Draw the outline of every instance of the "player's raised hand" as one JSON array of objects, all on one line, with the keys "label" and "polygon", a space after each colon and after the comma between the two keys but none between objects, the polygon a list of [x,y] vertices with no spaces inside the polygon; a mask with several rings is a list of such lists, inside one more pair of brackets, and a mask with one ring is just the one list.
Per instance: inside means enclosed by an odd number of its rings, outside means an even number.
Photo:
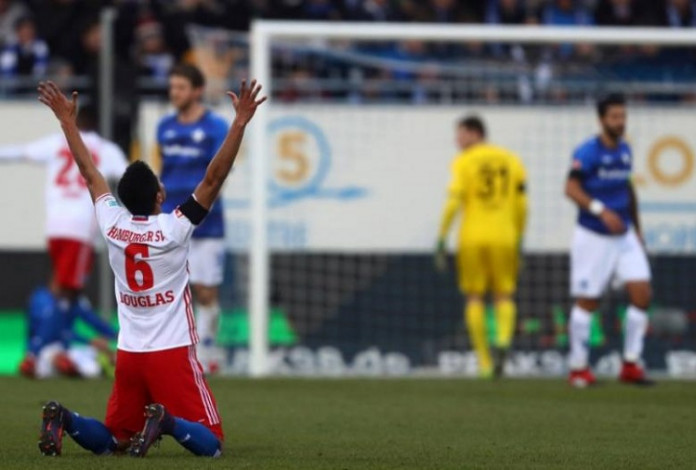
[{"label": "player's raised hand", "polygon": [[258,99],[262,86],[253,79],[248,87],[245,80],[242,80],[240,90],[238,95],[233,92],[227,92],[227,94],[231,99],[236,112],[235,121],[239,124],[244,125],[248,124],[253,117],[258,106],[268,99],[266,96]]},{"label": "player's raised hand", "polygon": [[66,121],[75,121],[77,110],[77,103],[78,93],[73,91],[70,100],[65,96],[56,84],[51,81],[41,81],[38,86],[39,100],[50,108],[61,122]]},{"label": "player's raised hand", "polygon": [[622,219],[615,212],[605,208],[601,213],[599,217],[612,234],[620,234],[626,232],[626,227]]}]

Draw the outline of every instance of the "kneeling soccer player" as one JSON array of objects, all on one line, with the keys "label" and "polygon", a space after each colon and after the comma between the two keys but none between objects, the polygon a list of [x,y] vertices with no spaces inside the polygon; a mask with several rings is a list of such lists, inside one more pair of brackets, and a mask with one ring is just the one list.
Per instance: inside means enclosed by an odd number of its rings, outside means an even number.
[{"label": "kneeling soccer player", "polygon": [[39,448],[44,455],[60,455],[64,430],[81,446],[97,454],[107,454],[126,448],[131,456],[143,458],[153,443],[163,435],[171,435],[184,447],[197,455],[218,456],[222,451],[223,432],[215,401],[205,380],[195,349],[198,340],[191,301],[187,263],[191,235],[196,225],[200,224],[217,197],[237,155],[246,126],[265,98],[257,99],[261,87],[254,80],[249,88],[243,81],[239,96],[229,92],[236,112],[235,119],[204,177],[190,197],[170,213],[163,213],[161,209],[165,196],[164,188],[150,168],[140,161],[131,164],[119,183],[118,192],[124,209],[110,193],[108,185],[94,163],[76,127],[77,93],[69,101],[53,82],[40,83],[39,100],[51,108],[60,123],[78,167],[88,186],[95,208],[100,231],[107,241],[110,264],[115,276],[120,328],[114,386],[109,400],[105,423],[83,417],[52,401],[44,405]]}]

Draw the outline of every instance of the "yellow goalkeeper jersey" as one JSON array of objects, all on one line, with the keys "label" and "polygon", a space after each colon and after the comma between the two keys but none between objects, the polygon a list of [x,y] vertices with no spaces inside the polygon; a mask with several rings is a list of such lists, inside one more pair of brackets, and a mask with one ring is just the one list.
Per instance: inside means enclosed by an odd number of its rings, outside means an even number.
[{"label": "yellow goalkeeper jersey", "polygon": [[519,157],[506,149],[485,143],[481,143],[469,148],[458,155],[452,165],[452,178],[449,188],[450,196],[460,200],[463,216],[460,228],[460,243],[484,243],[490,245],[504,245],[517,244],[523,233],[526,220],[526,171]]}]

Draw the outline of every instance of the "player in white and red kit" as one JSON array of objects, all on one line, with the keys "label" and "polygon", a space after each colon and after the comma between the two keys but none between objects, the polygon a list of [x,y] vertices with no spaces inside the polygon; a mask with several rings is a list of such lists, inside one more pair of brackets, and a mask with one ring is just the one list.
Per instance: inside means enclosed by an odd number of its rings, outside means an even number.
[{"label": "player in white and red kit", "polygon": [[161,435],[171,435],[183,446],[197,455],[218,456],[222,449],[223,432],[215,401],[205,380],[195,349],[198,340],[191,301],[187,260],[191,236],[195,226],[201,223],[218,196],[237,155],[246,126],[265,98],[257,99],[260,88],[254,80],[249,88],[243,81],[239,97],[229,92],[236,111],[235,119],[202,180],[191,195],[171,213],[161,212],[166,190],[146,163],[136,162],[129,166],[119,184],[118,191],[124,209],[110,193],[108,186],[92,160],[75,126],[76,92],[69,101],[51,81],[39,85],[40,100],[51,108],[60,122],[81,173],[86,181],[95,204],[100,231],[107,241],[110,264],[115,275],[120,327],[115,380],[104,423],[71,412],[55,401],[45,404],[39,447],[44,455],[60,455],[63,429],[81,446],[100,455],[127,447],[130,455],[141,458]]},{"label": "player in white and red kit", "polygon": [[[62,133],[55,133],[28,144],[0,146],[0,161],[21,160],[43,164],[46,168],[46,234],[53,272],[49,284],[49,289],[39,288],[32,294],[28,312],[30,336],[27,354],[19,368],[24,375],[39,378],[59,373],[70,375],[92,367],[88,364],[84,367],[70,354],[67,336],[72,330],[72,324],[75,318],[88,318],[106,338],[99,338],[91,342],[99,349],[108,350],[106,339],[110,339],[114,334],[109,327],[95,315],[88,300],[81,294],[94,260],[93,246],[97,233],[93,206],[87,186],[76,165],[67,142]],[[126,157],[116,144],[100,136],[96,131],[97,120],[95,109],[84,106],[77,115],[76,123],[82,137],[97,167],[107,180],[118,180],[125,171],[127,164]]]}]

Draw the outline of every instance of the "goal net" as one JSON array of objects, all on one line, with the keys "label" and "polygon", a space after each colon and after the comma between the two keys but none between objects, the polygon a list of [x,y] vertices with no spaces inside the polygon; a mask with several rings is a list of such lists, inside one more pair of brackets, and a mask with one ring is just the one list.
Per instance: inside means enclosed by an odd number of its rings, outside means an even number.
[{"label": "goal net", "polygon": [[[225,289],[234,291],[232,310],[250,314],[236,326],[248,329],[250,343],[232,345],[227,370],[233,373],[331,375],[475,374],[476,364],[462,317],[463,299],[458,290],[454,262],[445,274],[434,270],[432,255],[453,157],[457,153],[454,138],[455,122],[467,113],[483,117],[492,142],[518,153],[527,167],[530,217],[524,241],[524,259],[517,297],[519,311],[513,351],[506,368],[511,375],[555,375],[565,373],[566,325],[571,300],[568,293],[568,251],[576,210],[562,195],[573,148],[598,130],[594,99],[609,92],[625,92],[629,102],[628,139],[634,148],[634,167],[645,234],[654,276],[655,301],[646,352],[647,366],[676,375],[696,375],[694,332],[696,244],[693,111],[696,37],[693,32],[644,29],[506,28],[455,26],[260,22],[254,25],[249,49],[231,34],[229,44],[237,52],[225,75],[232,81],[248,73],[262,82],[271,99],[257,113],[240,162],[225,192],[228,240],[237,275]],[[614,373],[620,362],[624,297],[617,289],[606,296],[592,329],[593,362],[600,373]],[[489,335],[497,326],[489,314]],[[448,246],[456,248],[456,228]]]}]

